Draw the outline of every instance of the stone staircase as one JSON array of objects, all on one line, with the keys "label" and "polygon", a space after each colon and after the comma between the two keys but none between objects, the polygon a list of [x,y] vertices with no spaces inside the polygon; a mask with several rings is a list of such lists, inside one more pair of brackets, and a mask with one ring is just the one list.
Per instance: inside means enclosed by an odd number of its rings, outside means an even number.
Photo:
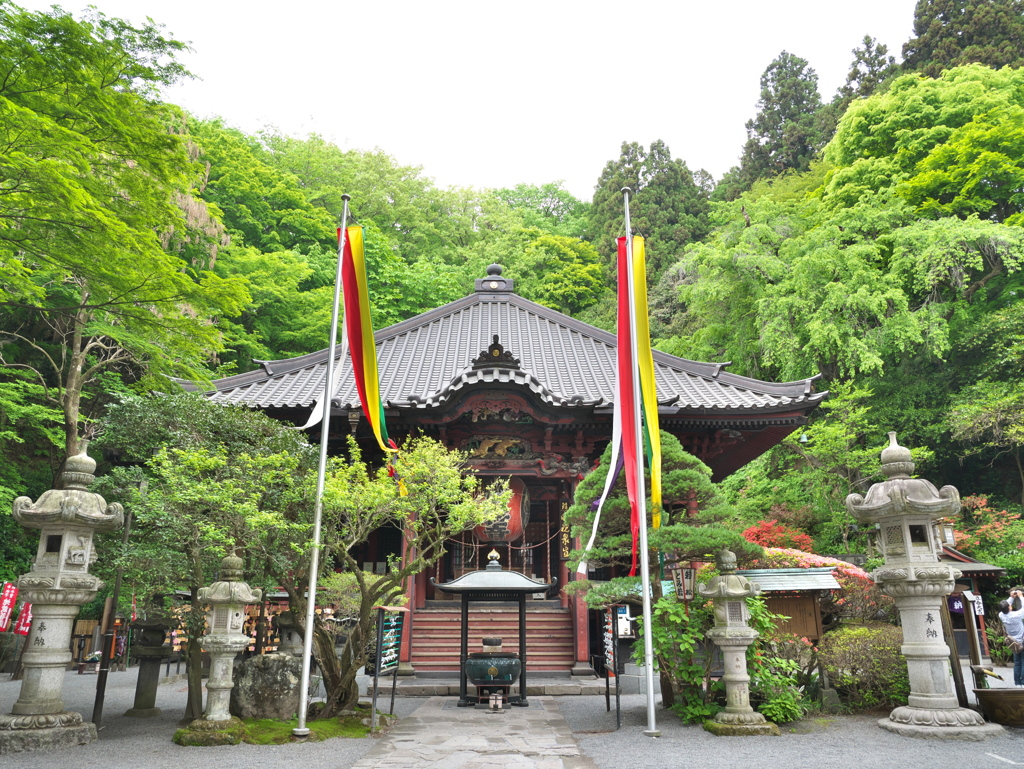
[{"label": "stone staircase", "polygon": [[[417,673],[459,672],[460,655],[461,612],[459,604],[452,602],[451,607],[428,606],[414,611],[411,642],[411,662]],[[568,673],[574,665],[573,622],[570,611],[559,606],[528,606],[526,619],[527,637],[527,671]],[[470,603],[468,647],[469,652],[481,651],[482,637],[502,637],[504,651],[519,652],[519,609],[513,604],[492,604]]]}]

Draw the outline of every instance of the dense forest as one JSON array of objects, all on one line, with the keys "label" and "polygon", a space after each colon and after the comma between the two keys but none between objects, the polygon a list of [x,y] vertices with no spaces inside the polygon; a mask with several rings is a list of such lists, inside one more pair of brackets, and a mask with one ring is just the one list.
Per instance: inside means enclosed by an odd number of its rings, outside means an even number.
[{"label": "dense forest", "polygon": [[440,188],[418,168],[400,165],[384,151],[343,150],[315,135],[247,134],[219,120],[200,120],[161,98],[163,88],[189,75],[175,59],[184,44],[164,37],[158,25],[135,27],[94,10],[80,18],[59,10],[29,12],[0,0],[0,510],[0,579],[28,569],[28,540],[9,516],[13,496],[35,496],[53,485],[64,458],[101,428],[106,410],[129,394],[169,390],[173,376],[201,380],[251,370],[258,362],[303,354],[327,345],[342,193],[351,194],[354,219],[365,227],[372,308],[378,329],[463,296],[490,263],[499,262],[527,298],[609,330],[614,325],[613,241],[622,231],[620,188],[631,186],[634,230],[647,238],[652,333],[657,349],[692,359],[731,362],[730,371],[768,381],[812,377],[832,395],[807,428],[722,484],[737,531],[765,520],[813,538],[816,553],[862,551],[866,542],[843,508],[844,496],[871,481],[888,429],[914,450],[920,475],[967,495],[959,542],[974,555],[1024,574],[1024,464],[1024,278],[1024,0],[920,0],[901,62],[868,34],[852,53],[847,82],[830,98],[821,94],[811,63],[786,50],[766,65],[737,165],[720,179],[690,167],[660,140],[646,146],[628,140],[595,175],[593,199],[579,201],[556,181],[504,189]]}]

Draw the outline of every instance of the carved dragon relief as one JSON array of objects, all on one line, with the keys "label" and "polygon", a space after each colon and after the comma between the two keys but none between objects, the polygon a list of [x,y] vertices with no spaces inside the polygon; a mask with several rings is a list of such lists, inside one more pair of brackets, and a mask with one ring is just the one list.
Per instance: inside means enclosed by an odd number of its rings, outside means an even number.
[{"label": "carved dragon relief", "polygon": [[469,452],[470,459],[479,459],[500,457],[504,458],[527,459],[535,456],[529,441],[518,437],[494,436],[474,436],[464,441],[460,448]]}]

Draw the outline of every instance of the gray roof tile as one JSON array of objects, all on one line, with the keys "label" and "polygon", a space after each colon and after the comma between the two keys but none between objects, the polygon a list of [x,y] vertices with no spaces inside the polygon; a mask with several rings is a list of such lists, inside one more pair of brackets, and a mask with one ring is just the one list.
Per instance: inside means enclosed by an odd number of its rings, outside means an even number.
[{"label": "gray roof tile", "polygon": [[[382,399],[389,408],[422,408],[442,404],[462,388],[480,382],[514,382],[530,389],[549,405],[577,404],[608,408],[614,402],[616,337],[507,291],[483,291],[479,280],[477,291],[466,297],[375,333]],[[654,351],[659,403],[663,413],[716,415],[810,410],[826,394],[812,393],[811,380],[785,383],[764,382],[724,372],[724,364],[696,362]],[[264,362],[261,369],[215,381],[210,397],[215,401],[261,407],[310,407],[322,396],[327,349],[291,359]],[[506,350],[521,361],[519,370],[495,368],[473,369],[471,362],[490,344],[495,333]],[[337,408],[358,408],[358,398],[346,355],[334,401]]]}]

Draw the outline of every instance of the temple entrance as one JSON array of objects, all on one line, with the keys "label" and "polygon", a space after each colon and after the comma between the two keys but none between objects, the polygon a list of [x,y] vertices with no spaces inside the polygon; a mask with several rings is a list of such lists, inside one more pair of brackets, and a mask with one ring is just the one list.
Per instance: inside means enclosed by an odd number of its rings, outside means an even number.
[{"label": "temple entrance", "polygon": [[[482,537],[479,530],[463,532],[459,537],[449,540],[446,553],[436,568],[429,574],[439,582],[454,580],[468,572],[486,568],[490,551],[496,550],[504,567],[530,578],[550,583],[560,575],[560,531],[561,523],[560,504],[554,499],[535,499],[530,500],[527,518],[522,535],[513,541],[493,541]],[[426,600],[449,600],[434,590],[428,582]]]}]

